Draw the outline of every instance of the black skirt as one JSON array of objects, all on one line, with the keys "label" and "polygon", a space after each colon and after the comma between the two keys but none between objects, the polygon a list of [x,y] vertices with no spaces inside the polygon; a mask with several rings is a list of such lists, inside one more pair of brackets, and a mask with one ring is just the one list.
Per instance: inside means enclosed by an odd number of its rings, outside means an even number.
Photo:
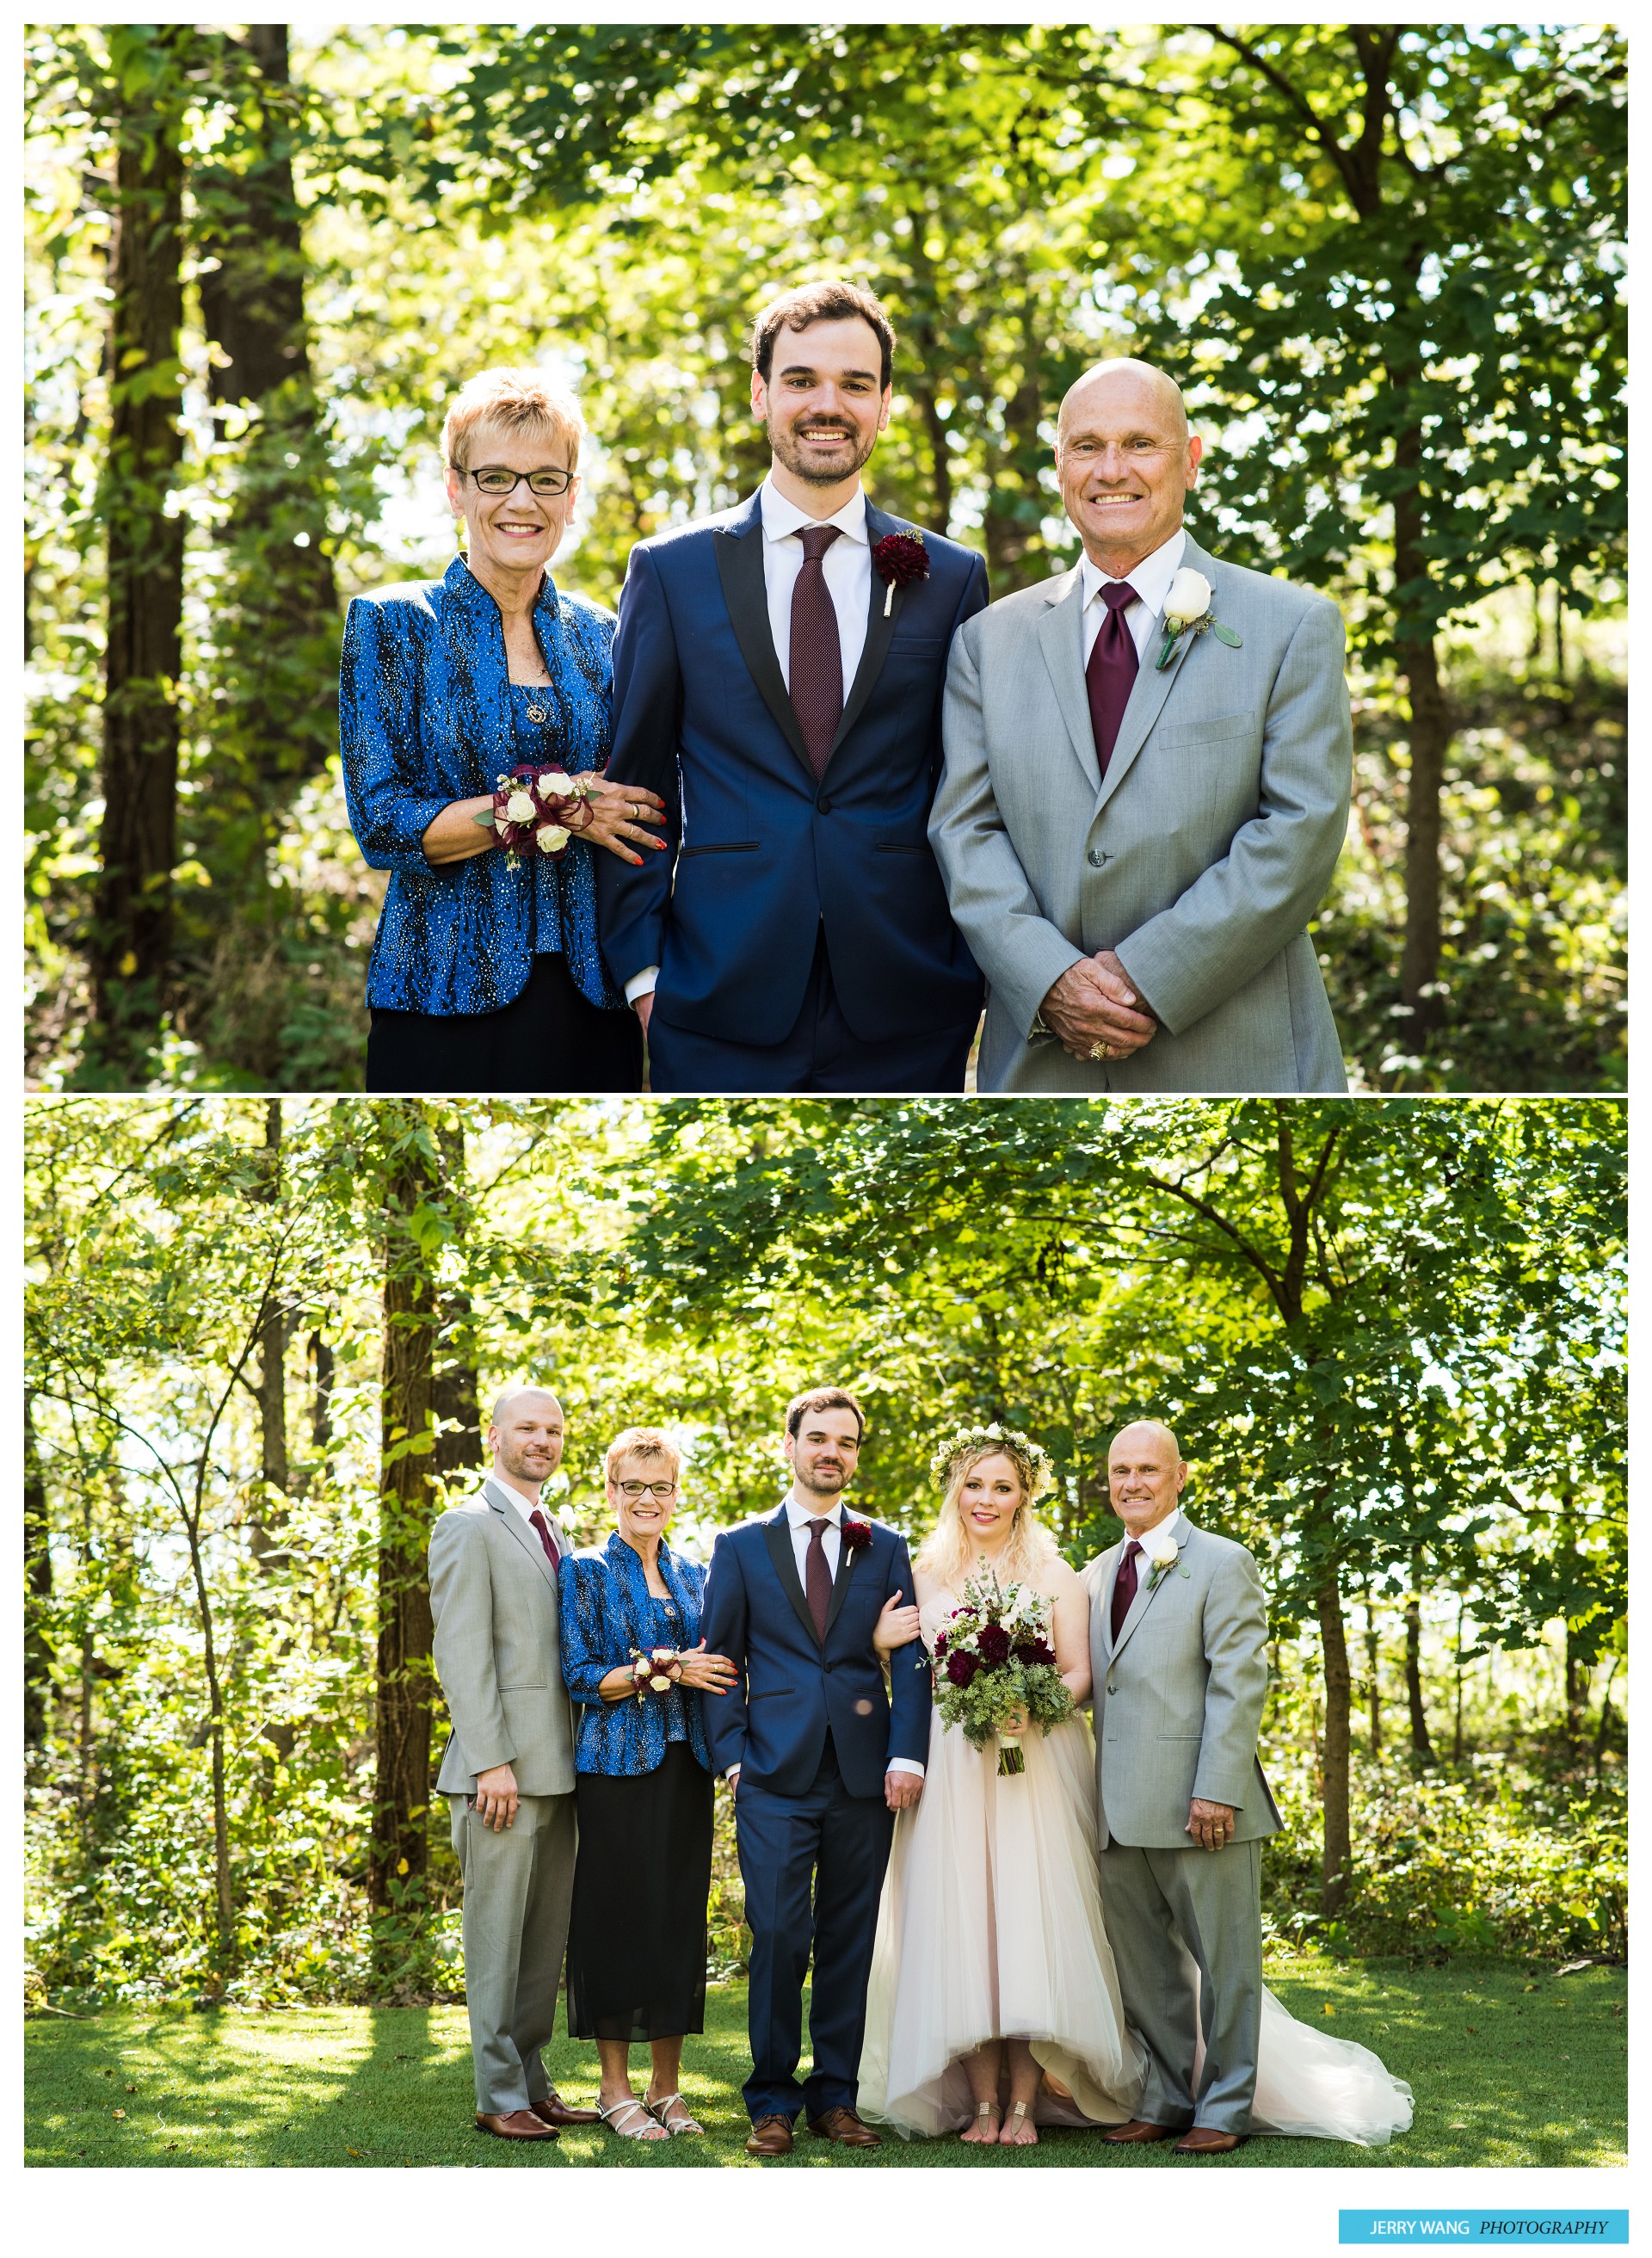
[{"label": "black skirt", "polygon": [[535,954],[528,982],[520,995],[499,1010],[476,1013],[439,1014],[372,1007],[367,1048],[365,1086],[368,1092],[422,1095],[597,1094],[639,1092],[642,1086],[643,1037],[634,1009],[598,1009],[578,991],[561,952]]},{"label": "black skirt", "polygon": [[577,1775],[576,1788],[578,1836],[567,1956],[569,2033],[577,2038],[639,2041],[703,2031],[706,1958],[706,1913],[712,1863],[713,1783],[686,1743],[671,1743],[656,1771],[638,1776]]}]

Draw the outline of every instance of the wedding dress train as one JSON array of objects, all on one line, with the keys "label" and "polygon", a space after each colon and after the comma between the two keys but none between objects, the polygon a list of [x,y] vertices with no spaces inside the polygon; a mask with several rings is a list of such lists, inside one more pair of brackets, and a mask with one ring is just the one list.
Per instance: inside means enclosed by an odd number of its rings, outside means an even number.
[{"label": "wedding dress train", "polygon": [[[1142,2043],[1125,2024],[1113,1954],[1103,1927],[1098,1873],[1091,1732],[1082,1716],[1023,1742],[1025,1772],[1000,1779],[992,1749],[978,1753],[958,1728],[933,1720],[924,1793],[917,1806],[898,1814],[879,1912],[859,2084],[859,2112],[911,2135],[962,2130],[975,2112],[963,2057],[994,2035],[1025,2036],[1045,2073],[1033,2114],[1039,2126],[1113,2125],[1131,2118],[1145,2071]],[[1298,2021],[1264,1991],[1252,2131],[1381,2146],[1411,2124],[1411,2091],[1367,2049]],[[920,1619],[927,1643],[957,1602],[947,1594],[929,1601]]]}]

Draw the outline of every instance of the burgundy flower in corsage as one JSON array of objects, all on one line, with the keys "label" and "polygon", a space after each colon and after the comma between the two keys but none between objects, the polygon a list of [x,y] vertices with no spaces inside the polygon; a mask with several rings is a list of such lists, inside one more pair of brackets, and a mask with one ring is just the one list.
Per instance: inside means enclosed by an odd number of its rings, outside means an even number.
[{"label": "burgundy flower in corsage", "polygon": [[840,1543],[845,1551],[857,1553],[869,1546],[872,1541],[872,1530],[869,1523],[849,1518],[846,1514],[840,1523]]},{"label": "burgundy flower in corsage", "polygon": [[478,813],[473,820],[479,827],[492,829],[507,853],[509,868],[517,868],[522,858],[542,855],[552,858],[564,852],[572,833],[587,828],[594,816],[593,801],[601,790],[600,779],[593,775],[574,778],[558,770],[523,764],[498,778],[492,810]]},{"label": "burgundy flower in corsage", "polygon": [[887,591],[883,615],[890,616],[895,588],[928,577],[929,561],[922,534],[915,529],[886,536],[872,547],[870,554],[875,568],[885,583]]},{"label": "burgundy flower in corsage", "polygon": [[631,1676],[637,1700],[641,1701],[649,1694],[663,1694],[681,1678],[683,1670],[682,1657],[673,1649],[658,1647],[644,1651],[635,1651]]}]

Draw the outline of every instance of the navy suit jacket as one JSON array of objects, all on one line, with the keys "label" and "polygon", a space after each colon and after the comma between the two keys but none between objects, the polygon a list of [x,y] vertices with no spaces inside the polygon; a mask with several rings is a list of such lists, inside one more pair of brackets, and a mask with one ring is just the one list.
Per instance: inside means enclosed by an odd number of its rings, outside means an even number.
[{"label": "navy suit jacket", "polygon": [[713,1768],[741,1767],[741,1779],[785,1796],[806,1793],[819,1770],[829,1726],[841,1779],[852,1796],[880,1796],[890,1758],[927,1761],[932,1696],[927,1655],[921,1641],[894,1651],[889,1692],[872,1643],[875,1622],[886,1601],[898,1589],[911,1603],[914,1587],[906,1544],[895,1530],[870,1521],[871,1543],[859,1551],[841,1546],[824,1643],[815,1637],[783,1505],[777,1515],[719,1534],[714,1545],[698,1630],[709,1651],[728,1657],[741,1672],[736,1691],[703,1707]]},{"label": "navy suit jacket", "polygon": [[[802,1007],[822,922],[837,1001],[852,1033],[863,1043],[884,1042],[973,1020],[983,983],[952,917],[925,828],[942,763],[940,701],[953,635],[989,601],[984,562],[974,552],[938,536],[925,536],[929,576],[897,590],[886,618],[886,588],[874,570],[866,643],[823,779],[817,783],[773,645],[768,615],[760,501],[756,496],[724,515],[646,540],[630,552],[614,643],[614,733],[608,777],[656,790],[667,802],[669,852],[645,852],[640,867],[599,856],[599,928],[604,956],[617,987],[651,964],[660,967],[655,1008],[669,1023],[715,1040],[771,1047],[788,1036]],[[911,528],[867,504],[869,540]]]}]

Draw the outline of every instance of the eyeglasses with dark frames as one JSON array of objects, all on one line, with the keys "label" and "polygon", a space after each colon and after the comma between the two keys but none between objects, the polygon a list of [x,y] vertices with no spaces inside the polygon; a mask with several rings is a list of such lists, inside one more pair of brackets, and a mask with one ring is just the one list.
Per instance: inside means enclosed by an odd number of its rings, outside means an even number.
[{"label": "eyeglasses with dark frames", "polygon": [[649,1495],[663,1501],[676,1495],[677,1486],[674,1479],[656,1482],[647,1483],[632,1480],[623,1480],[616,1484],[620,1493],[630,1502],[634,1502],[644,1495]]},{"label": "eyeglasses with dark frames", "polygon": [[471,478],[479,491],[493,497],[513,494],[518,484],[525,482],[533,494],[544,497],[557,497],[567,492],[575,473],[557,468],[548,467],[521,474],[502,466],[487,466],[471,471],[457,465],[462,475]]}]

